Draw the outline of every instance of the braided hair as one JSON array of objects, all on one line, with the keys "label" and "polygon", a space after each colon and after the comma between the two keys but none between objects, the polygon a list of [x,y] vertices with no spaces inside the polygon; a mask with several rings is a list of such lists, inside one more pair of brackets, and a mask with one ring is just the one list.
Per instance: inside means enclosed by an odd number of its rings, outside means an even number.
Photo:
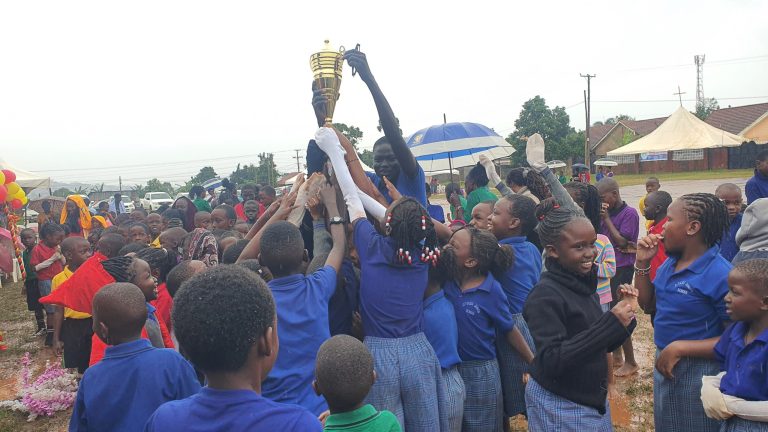
[{"label": "braided hair", "polygon": [[473,226],[467,226],[461,229],[469,231],[470,237],[470,250],[471,256],[477,260],[477,274],[484,274],[490,273],[497,279],[502,278],[507,270],[514,264],[514,254],[511,248],[507,245],[500,245],[494,235],[488,231],[479,229]]},{"label": "braided hair", "polygon": [[595,186],[583,182],[573,181],[564,185],[564,188],[570,193],[576,204],[584,210],[584,214],[591,222],[596,232],[599,232],[601,223],[600,214],[602,201],[599,192]]},{"label": "braided hair", "polygon": [[555,245],[559,243],[561,235],[565,227],[572,221],[578,219],[584,219],[590,222],[583,214],[573,209],[565,207],[561,207],[557,201],[553,198],[548,198],[540,203],[537,207],[536,213],[539,223],[536,230],[543,245]]},{"label": "braided hair", "polygon": [[551,192],[543,177],[535,171],[529,168],[518,167],[511,170],[506,177],[506,183],[509,187],[513,184],[527,187],[533,195],[537,197],[541,201],[547,198],[551,197]]},{"label": "braided hair", "polygon": [[131,256],[120,256],[112,258],[106,260],[101,263],[105,271],[111,275],[115,280],[117,282],[132,282],[136,275],[133,269],[133,265],[136,258]]},{"label": "braided hair", "polygon": [[711,247],[720,242],[729,225],[727,209],[724,203],[713,194],[705,193],[684,194],[680,199],[683,203],[683,208],[689,221],[698,221],[701,225],[700,231],[706,246]]},{"label": "braided hair", "polygon": [[157,270],[158,277],[157,278],[159,283],[165,282],[168,274],[179,262],[178,254],[172,251],[169,251],[163,248],[145,248],[137,251],[135,257],[146,261],[149,265],[151,270],[153,271]]},{"label": "braided hair", "polygon": [[395,242],[395,262],[401,264],[413,264],[413,258],[410,254],[421,245],[421,261],[430,263],[436,267],[440,253],[437,237],[432,220],[427,211],[418,201],[409,197],[404,197],[392,204],[388,213],[385,225],[388,235]]}]

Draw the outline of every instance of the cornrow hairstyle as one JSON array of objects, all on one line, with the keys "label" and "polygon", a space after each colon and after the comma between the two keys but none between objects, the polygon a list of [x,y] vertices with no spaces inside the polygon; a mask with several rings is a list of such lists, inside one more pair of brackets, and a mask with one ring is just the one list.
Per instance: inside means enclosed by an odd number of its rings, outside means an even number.
[{"label": "cornrow hairstyle", "polygon": [[680,199],[684,205],[684,210],[689,221],[698,221],[702,225],[700,230],[704,242],[709,248],[720,242],[729,225],[727,209],[724,203],[713,194],[705,193],[684,194]]},{"label": "cornrow hairstyle", "polygon": [[461,229],[469,231],[470,237],[470,250],[471,256],[477,260],[477,273],[482,274],[490,273],[497,279],[502,278],[507,270],[514,264],[514,254],[511,248],[507,245],[500,245],[494,235],[486,230],[481,230],[473,226],[467,226]]},{"label": "cornrow hairstyle", "polygon": [[562,208],[554,198],[550,198],[543,201],[537,206],[536,213],[539,223],[536,229],[542,245],[555,245],[559,243],[562,232],[567,225],[572,221],[580,218],[589,221],[583,214],[578,212],[574,209],[563,207]]},{"label": "cornrow hairstyle", "polygon": [[478,162],[467,174],[466,179],[471,181],[478,187],[483,187],[488,185],[489,181],[484,167]]},{"label": "cornrow hairstyle", "polygon": [[169,251],[163,248],[144,248],[136,253],[136,257],[145,261],[148,263],[152,271],[157,271],[158,277],[157,276],[158,283],[162,283],[166,281],[168,273],[179,263],[179,256],[172,251]]},{"label": "cornrow hairstyle", "polygon": [[732,271],[737,271],[740,273],[756,286],[758,296],[763,297],[768,295],[768,259],[762,258],[758,259],[751,259],[742,261],[735,265]]},{"label": "cornrow hairstyle", "polygon": [[573,181],[564,185],[565,189],[570,192],[576,204],[582,208],[586,217],[590,220],[596,232],[599,232],[601,223],[600,213],[602,202],[599,192],[595,186],[583,182]]},{"label": "cornrow hairstyle", "polygon": [[513,184],[527,187],[532,194],[537,197],[540,201],[545,199],[551,197],[551,192],[543,177],[535,171],[529,168],[518,167],[518,168],[511,169],[506,178],[506,183],[509,187]]},{"label": "cornrow hairstyle", "polygon": [[48,238],[53,235],[60,232],[65,233],[64,227],[58,224],[51,222],[43,224],[39,231],[40,238],[43,239]]},{"label": "cornrow hairstyle", "polygon": [[227,204],[222,204],[215,207],[214,210],[222,210],[225,212],[227,219],[232,220],[237,220],[237,215],[233,207]]},{"label": "cornrow hairstyle", "polygon": [[395,263],[411,265],[415,259],[410,254],[421,246],[421,257],[417,257],[423,262],[429,262],[435,267],[439,259],[440,251],[436,234],[432,220],[424,207],[415,199],[408,197],[403,197],[393,204],[387,216],[386,223],[387,234],[395,243]]},{"label": "cornrow hairstyle", "polygon": [[111,275],[115,280],[117,282],[132,282],[136,275],[133,270],[133,265],[136,258],[131,256],[118,256],[118,257],[107,259],[101,263],[105,271]]},{"label": "cornrow hairstyle", "polygon": [[193,200],[198,198],[202,198],[202,197],[205,192],[204,188],[203,187],[199,185],[194,185],[196,186],[192,186],[188,194],[189,198]]}]

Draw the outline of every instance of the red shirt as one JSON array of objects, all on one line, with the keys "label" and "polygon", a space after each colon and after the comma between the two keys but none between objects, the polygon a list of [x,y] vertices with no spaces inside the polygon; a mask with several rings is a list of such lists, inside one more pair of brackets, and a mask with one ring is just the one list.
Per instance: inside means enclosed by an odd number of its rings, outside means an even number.
[{"label": "red shirt", "polygon": [[[650,273],[650,279],[652,282],[655,278],[656,273],[658,269],[664,262],[667,258],[664,247],[663,242],[659,242],[658,248],[658,252],[651,261],[650,266],[651,266]],[[661,235],[662,233],[664,224],[669,220],[666,216],[665,218],[658,223],[651,226],[648,231],[648,234],[654,234]]]},{"label": "red shirt", "polygon": [[[244,212],[244,203],[237,203],[234,207],[237,217],[239,221],[248,221]],[[258,209],[258,214],[257,218],[262,216],[266,209],[261,202],[257,201],[259,210]]]},{"label": "red shirt", "polygon": [[[45,261],[53,256],[56,252],[56,248],[47,247],[43,242],[39,242],[33,249],[30,259],[30,265],[35,266]],[[52,265],[45,269],[36,272],[39,280],[51,280],[59,273],[63,272],[63,266],[60,260],[56,260]]]},{"label": "red shirt", "polygon": [[157,299],[151,303],[156,309],[156,317],[165,324],[166,328],[170,330],[172,328],[171,321],[171,311],[173,303],[173,299],[168,292],[165,283],[162,283],[157,286],[158,294]]}]

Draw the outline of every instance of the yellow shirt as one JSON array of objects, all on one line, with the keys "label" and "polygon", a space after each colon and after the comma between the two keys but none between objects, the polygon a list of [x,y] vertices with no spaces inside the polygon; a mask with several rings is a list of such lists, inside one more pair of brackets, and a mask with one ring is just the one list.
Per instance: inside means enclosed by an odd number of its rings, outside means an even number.
[{"label": "yellow shirt", "polygon": [[[52,280],[51,292],[55,291],[56,289],[73,275],[68,266],[65,266],[63,271],[55,276]],[[78,312],[68,308],[64,308],[64,317],[71,319],[86,319],[92,316],[86,313]]]},{"label": "yellow shirt", "polygon": [[155,240],[154,239],[150,245],[150,247],[155,248],[159,248],[161,247],[160,240],[160,236],[158,236]]},{"label": "yellow shirt", "polygon": [[[645,209],[645,200],[647,196],[647,194],[641,198],[639,202],[638,208],[641,215],[645,215],[644,211]],[[647,220],[647,218],[645,223],[646,227],[646,231],[647,229],[648,231],[653,224],[653,220]]]}]

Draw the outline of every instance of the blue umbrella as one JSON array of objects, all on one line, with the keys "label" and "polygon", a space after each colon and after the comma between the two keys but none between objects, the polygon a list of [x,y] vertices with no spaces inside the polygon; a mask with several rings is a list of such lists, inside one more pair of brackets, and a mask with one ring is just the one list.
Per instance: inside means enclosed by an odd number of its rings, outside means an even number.
[{"label": "blue umbrella", "polygon": [[515,151],[513,147],[491,129],[481,124],[463,122],[465,123],[448,123],[432,126],[418,131],[407,139],[407,144],[417,161],[426,173],[475,165],[479,160],[479,156],[482,152],[492,160],[507,157]]}]

